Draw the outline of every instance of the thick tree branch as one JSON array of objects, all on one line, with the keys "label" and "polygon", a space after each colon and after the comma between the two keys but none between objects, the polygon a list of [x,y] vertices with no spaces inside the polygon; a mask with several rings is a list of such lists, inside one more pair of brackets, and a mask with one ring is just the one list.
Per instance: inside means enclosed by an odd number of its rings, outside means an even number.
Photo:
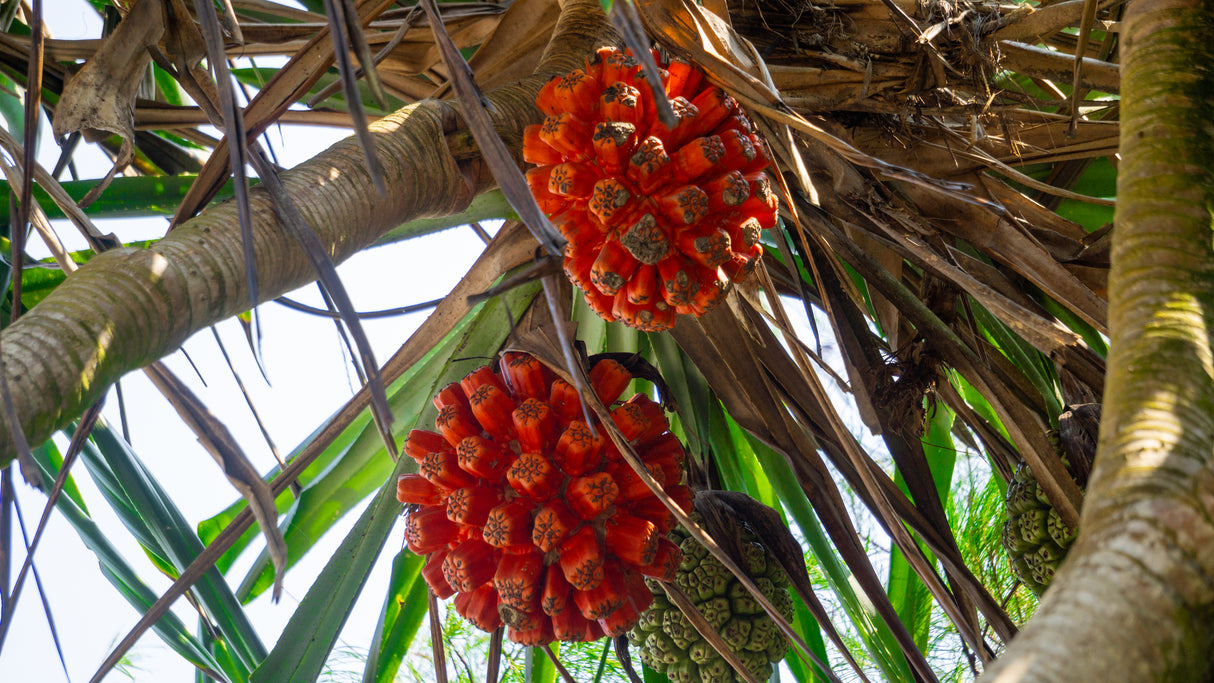
[{"label": "thick tree branch", "polygon": [[1099,452],[1082,515],[1080,536],[1034,618],[984,679],[990,681],[1207,681],[1214,661],[1208,656],[1214,641],[1214,359],[1214,253],[1211,225],[1214,137],[1208,124],[1214,109],[1214,3],[1200,0],[1134,0],[1123,23],[1122,151],[1110,286],[1111,351]]},{"label": "thick tree branch", "polygon": [[[207,210],[148,249],[123,248],[99,255],[64,282],[56,291],[3,333],[3,362],[23,428],[30,441],[37,444],[71,421],[121,376],[173,352],[194,332],[249,308],[239,227],[231,202]],[[448,215],[464,210],[476,195],[494,186],[454,105],[446,102],[425,101],[401,110],[371,126],[387,189],[385,198],[374,193],[357,140],[347,139],[281,176],[307,220],[338,263],[371,244],[394,227],[415,218]],[[594,0],[569,0],[536,74],[489,93],[495,128],[511,148],[520,149],[523,127],[541,120],[533,99],[551,75],[577,68],[594,47],[611,41],[613,34]],[[278,221],[266,193],[254,187],[250,197],[260,295],[266,301],[316,278],[305,255]],[[0,420],[0,468],[11,461],[13,450],[8,421]]]}]

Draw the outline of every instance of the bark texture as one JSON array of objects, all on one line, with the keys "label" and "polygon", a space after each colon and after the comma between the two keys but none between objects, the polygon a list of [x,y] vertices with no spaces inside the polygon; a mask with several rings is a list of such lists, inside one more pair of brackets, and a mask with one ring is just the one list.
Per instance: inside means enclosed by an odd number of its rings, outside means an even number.
[{"label": "bark texture", "polygon": [[[36,445],[70,422],[124,374],[175,351],[192,333],[249,308],[240,233],[234,204],[225,203],[184,224],[149,249],[122,248],[99,255],[65,281],[54,293],[0,335],[0,352],[18,416],[29,441]],[[388,193],[380,197],[373,188],[357,140],[349,138],[282,175],[283,183],[335,262],[341,262],[402,223],[417,218],[454,214],[464,210],[475,196],[495,185],[454,105],[440,101],[425,101],[401,110],[371,126]],[[495,129],[512,148],[520,149],[523,128],[542,119],[533,102],[539,89],[552,75],[578,68],[586,56],[609,35],[595,1],[570,0],[580,11],[565,12],[536,74],[489,93]],[[268,196],[256,187],[250,193],[259,288],[264,301],[316,279],[307,257],[278,219]],[[0,468],[14,457],[9,422],[0,417]]]},{"label": "bark texture", "polygon": [[1198,681],[1209,677],[1214,643],[1214,380],[1214,253],[1212,229],[1214,146],[1214,3],[1195,0],[1134,0],[1123,24],[1122,151],[1110,286],[1111,352],[1099,452],[1082,515],[1079,539],[1032,621],[985,677],[985,681]]}]

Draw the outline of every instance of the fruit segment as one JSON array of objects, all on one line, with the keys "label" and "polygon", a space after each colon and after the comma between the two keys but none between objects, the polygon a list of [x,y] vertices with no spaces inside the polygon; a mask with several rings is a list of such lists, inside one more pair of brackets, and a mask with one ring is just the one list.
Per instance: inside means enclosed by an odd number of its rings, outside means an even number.
[{"label": "fruit segment", "polygon": [[745,223],[765,230],[775,225],[778,205],[765,169],[770,165],[770,152],[734,99],[705,80],[699,68],[677,60],[659,70],[677,122],[671,128],[657,121],[654,98],[636,59],[614,48],[603,48],[589,59],[584,68],[552,79],[539,93],[536,105],[548,118],[524,131],[523,160],[537,166],[527,173],[532,193],[568,241],[563,260],[567,274],[599,316],[652,332],[672,327],[676,314],[700,315],[720,302],[728,287],[750,274],[762,252],[756,232],[741,235]]},{"label": "fruit segment", "polygon": [[[456,610],[477,627],[488,631],[506,625],[508,638],[525,645],[541,645],[555,640],[584,641],[627,632],[652,600],[644,585],[643,575],[672,578],[681,558],[680,549],[661,536],[674,523],[663,506],[629,467],[599,425],[587,424],[578,392],[528,354],[512,353],[444,388],[433,399],[439,411],[434,431],[412,430],[403,449],[418,465],[418,473],[401,475],[397,483],[398,500],[406,504],[405,539],[411,551],[428,556],[421,574],[438,598],[454,597]],[[605,358],[590,369],[590,388],[608,407],[649,471],[676,501],[690,505],[689,490],[681,483],[684,452],[661,407],[645,395],[622,396],[634,377],[622,363]],[[564,98],[599,100],[599,93],[582,94],[578,83]]]},{"label": "fruit segment", "polygon": [[603,574],[604,550],[592,526],[584,525],[568,537],[559,547],[558,552],[560,565],[566,579],[575,590],[584,591],[596,587],[602,582]]}]

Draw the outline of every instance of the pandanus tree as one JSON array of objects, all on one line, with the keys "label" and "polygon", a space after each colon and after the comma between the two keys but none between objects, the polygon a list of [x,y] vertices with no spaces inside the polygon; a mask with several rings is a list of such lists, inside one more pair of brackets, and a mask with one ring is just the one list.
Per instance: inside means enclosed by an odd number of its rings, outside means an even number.
[{"label": "pandanus tree", "polygon": [[[279,4],[143,1],[96,5],[119,21],[104,41],[47,40],[41,4],[6,15],[0,70],[24,92],[24,139],[2,135],[13,213],[0,381],[0,458],[42,484],[143,617],[100,669],[102,676],[149,627],[202,672],[222,680],[315,680],[373,563],[380,557],[402,500],[430,501],[432,479],[398,479],[428,465],[400,443],[461,399],[440,393],[500,351],[532,354],[591,406],[598,394],[582,355],[621,353],[679,409],[672,425],[708,510],[798,532],[770,544],[797,587],[789,671],[800,680],[848,676],[931,681],[944,675],[928,659],[932,628],[955,632],[975,671],[993,680],[1196,680],[1208,677],[1210,407],[1208,134],[1211,7],[1181,0],[1020,4],[618,2],[519,0],[509,3],[304,2],[304,11]],[[602,179],[551,181],[582,137],[556,132],[552,77],[593,71],[598,49],[629,46],[638,63],[629,76],[671,138],[709,102],[663,95],[653,55],[668,64],[669,80],[699,78],[749,117],[768,165],[736,168],[749,196],[760,196],[750,174],[763,170],[780,219],[731,234],[745,269],[704,255],[735,283],[702,302],[692,296],[670,311],[615,308],[602,298],[649,291],[622,281],[665,267],[632,231],[611,246],[575,268],[576,232],[559,212],[592,196]],[[196,332],[316,279],[357,346],[366,386],[271,473],[256,472],[232,437],[159,361]],[[383,367],[375,366],[333,265],[366,248],[450,225],[496,217],[508,219],[461,281]],[[119,436],[96,420],[96,404],[117,378],[143,367],[223,467],[241,499],[194,529]],[[1003,535],[1029,534],[1039,546],[1016,567],[1042,589],[1076,528],[1079,537],[1034,618],[1017,634],[1033,604],[996,547],[1004,514],[949,499],[958,447],[981,453],[993,472],[986,499],[1017,480],[1022,516]],[[368,495],[371,500],[272,647],[265,647],[240,605],[276,584],[326,529]],[[391,680],[421,621],[427,588],[422,559],[402,550],[368,660],[366,680]],[[31,155],[39,111],[47,111],[64,141],[98,140],[131,175],[91,183],[81,205]],[[88,214],[146,179],[182,190],[168,235],[149,244],[124,244],[93,227]],[[104,538],[65,482],[77,454],[173,588],[158,598]],[[290,170],[277,169],[256,140],[271,124],[351,125],[356,135]],[[700,195],[657,180],[639,189],[675,218],[693,211]],[[1098,458],[1080,457],[1074,417],[1104,403]],[[74,255],[59,248],[44,211],[63,213],[86,235],[91,250]],[[853,498],[893,547],[880,572],[853,515]],[[237,589],[224,573],[253,541],[256,522],[267,548]],[[165,610],[187,590],[208,616],[196,633]],[[26,571],[5,572],[2,645]],[[289,55],[274,71],[229,67],[229,57]],[[706,206],[729,206],[726,180],[695,184]],[[55,256],[45,265],[23,255],[30,224]],[[822,365],[819,323],[839,347],[839,368]],[[847,428],[852,413],[883,445],[880,455]],[[64,428],[76,435],[62,461],[47,439]],[[687,152],[669,178],[696,183]],[[425,553],[424,528],[413,510],[408,531]],[[211,150],[204,164],[192,165],[187,145]],[[777,509],[776,524],[750,504],[754,498]],[[628,139],[612,124],[595,143]],[[233,82],[257,88],[242,107]],[[8,510],[15,473],[9,466],[2,499]],[[147,72],[156,97],[136,96]],[[644,567],[649,551],[619,550]],[[585,424],[621,422],[587,411]],[[833,385],[847,387],[847,406],[837,405]]]}]

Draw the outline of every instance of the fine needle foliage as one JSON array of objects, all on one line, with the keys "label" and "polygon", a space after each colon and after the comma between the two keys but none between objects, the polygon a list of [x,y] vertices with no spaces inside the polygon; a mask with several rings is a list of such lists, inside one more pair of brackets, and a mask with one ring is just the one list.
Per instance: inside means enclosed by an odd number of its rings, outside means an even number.
[{"label": "fine needle foliage", "polygon": [[[920,3],[898,0],[790,1],[593,0],[476,2],[385,0],[88,1],[106,21],[104,36],[54,39],[55,17],[37,0],[0,11],[0,106],[4,212],[0,461],[6,464],[0,494],[0,649],[18,603],[28,609],[37,592],[18,535],[9,533],[19,474],[48,493],[47,511],[70,522],[119,594],[144,615],[97,668],[94,680],[131,671],[127,651],[150,629],[205,680],[251,681],[353,680],[576,681],[664,680],[634,657],[626,664],[609,641],[555,648],[556,660],[471,629],[446,608],[428,609],[421,557],[400,549],[396,479],[417,466],[397,451],[408,431],[434,425],[433,395],[504,349],[530,352],[589,394],[579,359],[590,353],[637,354],[665,380],[635,384],[678,407],[672,419],[700,488],[739,492],[775,510],[790,539],[778,561],[809,571],[797,589],[784,676],[799,681],[970,681],[1000,654],[1038,603],[1010,568],[1002,543],[1006,483],[1023,463],[1062,522],[1075,529],[1083,494],[1048,435],[1068,406],[1100,401],[1105,375],[1109,249],[1117,164],[1120,2]],[[770,147],[781,220],[763,235],[759,268],[703,317],[680,316],[669,331],[643,333],[597,317],[560,271],[562,239],[528,194],[521,157],[525,127],[543,120],[535,98],[549,78],[579,68],[598,46],[625,46],[694,64],[745,108]],[[226,428],[158,364],[148,370],[234,484],[222,510],[207,519],[188,519],[115,427],[101,422],[63,454],[50,438],[73,425],[122,375],[148,366],[209,325],[238,315],[257,355],[260,305],[315,280],[343,336],[362,388],[269,471],[256,472]],[[334,264],[364,249],[495,218],[504,221],[470,269],[387,362],[374,356]],[[279,633],[258,631],[244,612],[347,514],[354,522]],[[272,126],[348,127],[352,137],[294,168],[279,168],[264,135]],[[139,243],[95,227],[95,217],[171,216],[164,238]],[[338,638],[359,598],[382,605],[373,640],[352,656]],[[147,587],[148,566],[117,551],[111,533],[130,534],[173,585],[161,594]],[[90,477],[125,529],[100,530],[74,483]],[[88,144],[103,149],[114,165],[104,178],[78,179],[72,156]],[[58,163],[35,165],[29,151],[38,132],[62,145]],[[382,562],[392,566],[388,595],[362,595],[368,574]],[[200,623],[185,624],[168,608],[184,597],[199,608]],[[54,230],[80,230],[90,249],[68,253]],[[55,256],[39,261],[24,254],[27,234]]]}]

